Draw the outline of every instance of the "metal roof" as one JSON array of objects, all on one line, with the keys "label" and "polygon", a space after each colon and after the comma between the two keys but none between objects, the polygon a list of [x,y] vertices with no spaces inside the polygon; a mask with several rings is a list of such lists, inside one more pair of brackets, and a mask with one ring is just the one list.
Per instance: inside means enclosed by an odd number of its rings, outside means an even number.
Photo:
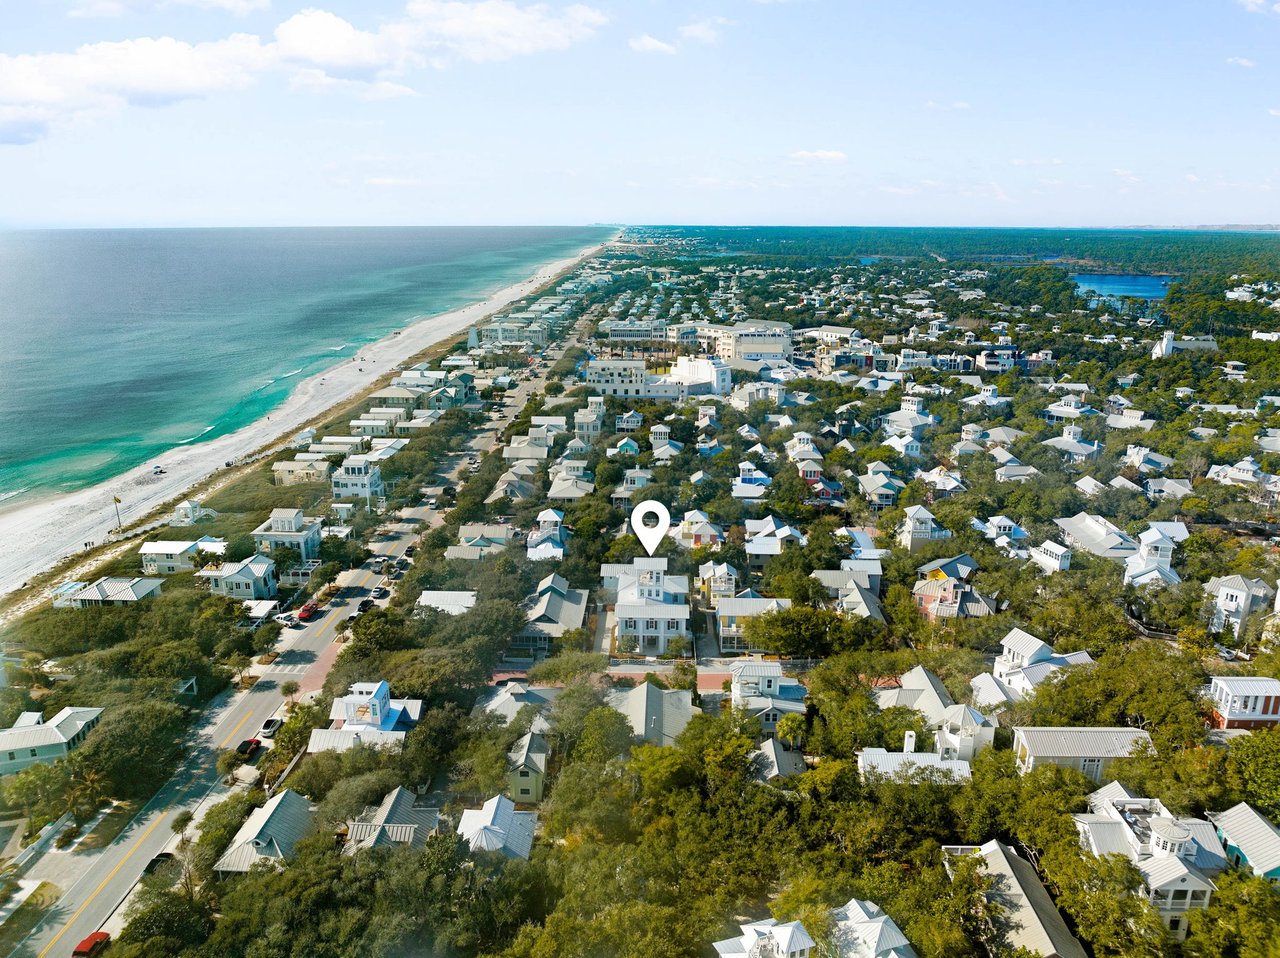
[{"label": "metal roof", "polygon": [[1150,743],[1150,736],[1146,731],[1124,727],[1014,727],[1015,741],[1020,737],[1033,757],[1115,758],[1128,756],[1136,744],[1143,742]]}]

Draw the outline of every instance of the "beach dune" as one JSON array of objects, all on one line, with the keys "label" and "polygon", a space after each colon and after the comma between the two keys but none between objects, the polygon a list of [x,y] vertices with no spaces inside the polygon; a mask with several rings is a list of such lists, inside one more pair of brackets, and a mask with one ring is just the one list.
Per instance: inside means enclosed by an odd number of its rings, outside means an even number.
[{"label": "beach dune", "polygon": [[530,277],[496,292],[484,300],[450,312],[419,319],[403,329],[359,350],[355,358],[300,382],[284,402],[265,417],[230,434],[212,440],[174,447],[148,463],[88,489],[15,505],[0,513],[0,597],[21,588],[28,580],[67,559],[103,543],[117,526],[115,498],[120,500],[120,515],[126,528],[160,506],[196,488],[225,467],[225,463],[252,454],[291,435],[308,422],[365,391],[403,362],[517,301],[603,248],[602,244],[584,250],[576,256],[546,264]]}]

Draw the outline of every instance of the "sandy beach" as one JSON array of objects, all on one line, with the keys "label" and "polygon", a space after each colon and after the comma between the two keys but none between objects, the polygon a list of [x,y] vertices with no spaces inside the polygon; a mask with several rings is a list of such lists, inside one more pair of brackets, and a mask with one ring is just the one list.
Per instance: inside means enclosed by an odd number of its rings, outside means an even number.
[{"label": "sandy beach", "polygon": [[[450,338],[533,292],[556,276],[603,249],[603,244],[586,249],[576,256],[550,263],[525,280],[499,290],[487,299],[447,313],[421,318],[394,334],[360,349],[355,358],[302,381],[282,404],[265,417],[225,436],[206,442],[176,447],[136,468],[88,489],[12,506],[0,514],[0,597],[21,588],[30,578],[105,541],[117,524],[114,498],[120,498],[120,515],[126,529],[161,505],[192,491],[223,469],[226,462],[248,456],[294,434],[299,428],[332,408],[352,400],[403,363],[437,343]],[[152,471],[157,465],[165,471],[160,475]]]}]

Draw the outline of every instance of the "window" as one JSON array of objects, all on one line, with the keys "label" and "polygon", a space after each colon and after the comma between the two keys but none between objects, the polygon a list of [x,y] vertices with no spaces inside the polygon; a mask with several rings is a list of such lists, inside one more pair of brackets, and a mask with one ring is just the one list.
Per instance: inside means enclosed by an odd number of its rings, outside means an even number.
[{"label": "window", "polygon": [[1169,921],[1169,930],[1176,932],[1180,930],[1181,922],[1181,918],[1171,918]]},{"label": "window", "polygon": [[15,752],[8,752],[8,761],[15,761],[16,757]]},{"label": "window", "polygon": [[530,775],[529,771],[524,769],[519,770],[519,778],[528,778]]},{"label": "window", "polygon": [[29,749],[30,757],[35,758],[38,756],[38,752],[36,748]]},{"label": "window", "polygon": [[1175,889],[1172,893],[1172,903],[1175,905],[1185,905],[1188,897],[1188,891],[1185,889]]},{"label": "window", "polygon": [[522,788],[518,791],[520,795],[525,796],[530,795],[531,793],[529,788]]}]

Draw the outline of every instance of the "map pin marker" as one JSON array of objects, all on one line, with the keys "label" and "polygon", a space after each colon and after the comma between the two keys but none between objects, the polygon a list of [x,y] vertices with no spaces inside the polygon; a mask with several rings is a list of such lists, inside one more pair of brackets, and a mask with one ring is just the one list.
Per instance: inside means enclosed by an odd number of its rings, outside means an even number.
[{"label": "map pin marker", "polygon": [[[632,530],[651,557],[669,530],[671,522],[670,514],[666,506],[654,500],[645,500],[634,507],[630,519]],[[652,516],[656,521],[655,525],[647,525],[644,520]]]}]

